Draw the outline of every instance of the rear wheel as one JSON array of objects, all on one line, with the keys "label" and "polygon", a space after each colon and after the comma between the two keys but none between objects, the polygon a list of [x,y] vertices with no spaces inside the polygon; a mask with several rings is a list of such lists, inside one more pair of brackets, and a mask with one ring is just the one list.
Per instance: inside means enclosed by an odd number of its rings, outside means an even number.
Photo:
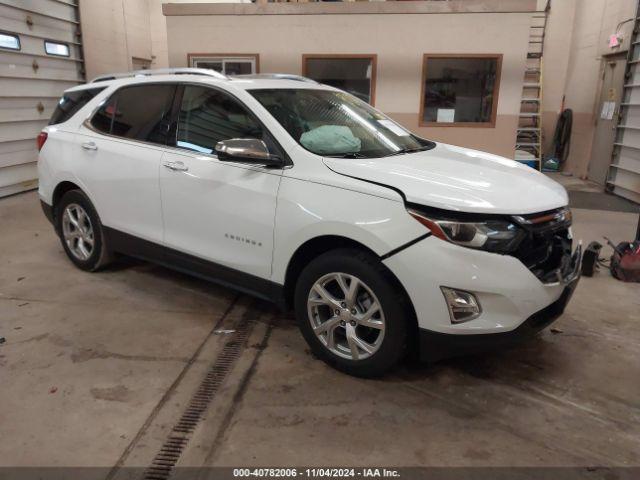
[{"label": "rear wheel", "polygon": [[88,197],[79,190],[73,190],[64,194],[56,208],[56,215],[57,229],[62,245],[70,260],[79,268],[89,271],[95,271],[107,264],[111,258],[104,238],[102,225],[96,211]]},{"label": "rear wheel", "polygon": [[303,335],[315,354],[329,364],[340,370],[354,375],[368,377],[381,375],[398,363],[405,353],[406,333],[406,312],[404,298],[395,286],[390,274],[377,258],[361,251],[344,249],[326,253],[311,262],[301,273],[296,287],[295,300],[296,315]]}]

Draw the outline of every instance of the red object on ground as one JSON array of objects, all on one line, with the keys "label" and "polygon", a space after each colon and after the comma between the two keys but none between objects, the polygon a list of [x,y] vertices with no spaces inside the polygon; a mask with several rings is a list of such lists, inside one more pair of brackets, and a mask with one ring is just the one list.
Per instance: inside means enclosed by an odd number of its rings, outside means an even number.
[{"label": "red object on ground", "polygon": [[618,279],[627,282],[640,282],[640,242],[637,241],[632,243],[624,242],[618,244],[611,258],[610,270],[613,276]]}]

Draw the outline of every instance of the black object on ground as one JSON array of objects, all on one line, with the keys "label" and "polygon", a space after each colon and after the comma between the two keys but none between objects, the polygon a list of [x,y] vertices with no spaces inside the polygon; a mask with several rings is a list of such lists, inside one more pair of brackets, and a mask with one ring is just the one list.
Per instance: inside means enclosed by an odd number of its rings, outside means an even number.
[{"label": "black object on ground", "polygon": [[600,252],[603,246],[599,243],[594,241],[589,244],[585,251],[583,256],[582,267],[582,275],[588,277],[592,277],[596,270],[598,265],[598,261]]}]

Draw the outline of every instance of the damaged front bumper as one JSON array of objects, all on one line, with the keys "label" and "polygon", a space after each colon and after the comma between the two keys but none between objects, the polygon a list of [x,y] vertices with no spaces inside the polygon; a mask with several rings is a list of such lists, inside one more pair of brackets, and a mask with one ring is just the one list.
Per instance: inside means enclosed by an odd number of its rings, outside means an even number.
[{"label": "damaged front bumper", "polygon": [[563,291],[557,300],[532,315],[516,328],[510,331],[496,333],[474,334],[460,335],[437,332],[425,329],[419,330],[420,358],[424,361],[435,361],[448,358],[473,354],[510,347],[530,338],[552,323],[562,315],[580,280],[583,251],[581,242],[562,269],[558,271],[558,281],[552,284],[546,284],[550,287],[561,286]]}]

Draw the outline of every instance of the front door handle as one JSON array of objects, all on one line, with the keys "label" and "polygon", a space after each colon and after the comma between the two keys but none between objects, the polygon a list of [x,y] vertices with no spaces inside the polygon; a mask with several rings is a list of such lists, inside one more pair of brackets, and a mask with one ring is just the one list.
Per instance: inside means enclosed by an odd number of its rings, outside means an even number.
[{"label": "front door handle", "polygon": [[96,150],[98,149],[97,145],[93,142],[86,142],[81,144],[82,148],[86,150]]},{"label": "front door handle", "polygon": [[172,162],[170,161],[165,161],[164,163],[163,161],[163,166],[171,170],[176,171],[188,171],[188,168],[183,162],[179,161]]}]

